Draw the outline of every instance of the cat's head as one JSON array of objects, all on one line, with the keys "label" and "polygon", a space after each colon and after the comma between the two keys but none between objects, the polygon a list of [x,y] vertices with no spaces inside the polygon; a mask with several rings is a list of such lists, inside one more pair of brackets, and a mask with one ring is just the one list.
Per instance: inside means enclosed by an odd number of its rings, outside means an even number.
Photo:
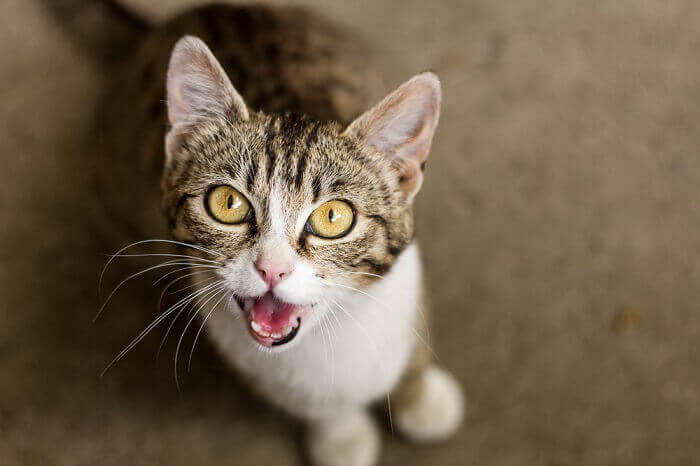
[{"label": "cat's head", "polygon": [[336,122],[321,122],[297,115],[267,115],[248,108],[209,49],[198,39],[186,36],[174,46],[167,78],[169,129],[166,139],[166,160],[162,182],[164,207],[176,239],[215,251],[221,268],[216,271],[245,315],[251,335],[262,347],[282,349],[305,334],[347,294],[359,293],[388,273],[399,255],[413,241],[412,201],[422,182],[422,173],[438,120],[441,94],[438,78],[430,72],[415,76],[346,127]]}]

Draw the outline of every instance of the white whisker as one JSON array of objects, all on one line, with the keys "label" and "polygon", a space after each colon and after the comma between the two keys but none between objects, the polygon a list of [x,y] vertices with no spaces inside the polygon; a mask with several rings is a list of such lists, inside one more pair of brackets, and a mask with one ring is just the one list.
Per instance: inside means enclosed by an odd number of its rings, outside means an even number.
[{"label": "white whisker", "polygon": [[322,337],[322,341],[324,352],[324,373],[327,375],[329,372],[330,361],[329,358],[329,350],[327,346],[326,339],[326,335],[323,324],[323,319],[321,318],[318,322]]},{"label": "white whisker", "polygon": [[114,288],[105,301],[101,306],[96,315],[94,316],[93,321],[97,320],[110,300],[117,291],[127,282],[132,279],[142,275],[150,271],[155,270],[159,268],[172,266],[179,265],[190,265],[189,263],[180,261],[176,259],[152,266],[131,275],[124,279]]},{"label": "white whisker", "polygon": [[209,263],[213,264],[220,265],[220,263],[214,260],[201,258],[196,256],[192,256],[183,254],[157,253],[145,253],[141,254],[110,254],[106,256],[113,258],[124,258],[147,257],[173,257],[186,259],[196,261]]},{"label": "white whisker", "polygon": [[376,274],[367,272],[357,271],[343,271],[333,274],[330,275],[333,276],[340,276],[357,274],[358,275],[365,275],[380,279],[384,279],[386,277]]},{"label": "white whisker", "polygon": [[[159,359],[160,354],[169,334],[173,327],[175,323],[179,318],[181,314],[185,311],[191,302],[186,305],[182,307],[175,317],[171,322],[162,338],[156,353],[156,365],[158,365]],[[161,294],[158,304],[158,308],[160,311],[161,301],[164,294],[167,289],[167,286]],[[182,288],[175,292],[183,291],[186,289],[196,286],[200,284],[193,284],[189,286]],[[217,280],[217,277],[213,277],[205,284],[207,285],[212,284],[213,280]],[[168,286],[174,283],[172,280]],[[222,279],[218,281],[223,282]],[[194,272],[195,274],[200,272]],[[191,273],[186,275],[192,275]]]},{"label": "white whisker", "polygon": [[[227,283],[221,283],[214,288],[214,292],[210,293],[204,302],[191,317],[185,326],[179,339],[177,344],[175,353],[174,358],[174,374],[176,386],[178,390],[180,389],[179,384],[177,372],[178,364],[177,364],[179,352],[180,347],[183,340],[190,325],[197,316],[199,312],[199,309],[202,308],[210,301],[222,291],[226,292]],[[195,302],[195,308],[197,305]]]},{"label": "white whisker", "polygon": [[[326,280],[325,283],[332,286],[336,286],[348,289],[362,294],[368,297],[378,303],[382,305],[386,310],[391,310],[391,307],[378,298],[364,291],[350,286],[332,282]],[[411,330],[418,339],[431,353],[435,357],[438,362],[440,362],[440,359],[432,348],[415,329],[412,325]]]},{"label": "white whisker", "polygon": [[217,307],[227,295],[229,299],[229,307],[233,294],[229,292],[228,294],[224,293],[220,299],[211,307],[209,312],[204,319],[196,334],[190,353],[188,359],[188,372],[190,371],[192,359],[198,339],[207,321],[212,314],[217,308]]},{"label": "white whisker", "polygon": [[151,284],[154,286],[156,285],[167,277],[174,274],[182,271],[194,269],[199,268],[218,269],[222,268],[220,266],[216,266],[201,264],[203,265],[192,265],[180,268],[169,272],[165,274],[159,278],[155,281]]},{"label": "white whisker", "polygon": [[[326,320],[329,317],[325,314],[323,314],[320,322],[324,322],[327,326],[327,330],[329,351],[329,356],[331,368],[332,369],[333,360],[335,359],[335,350],[333,346],[333,340],[331,337],[331,324],[330,319]],[[334,375],[335,371],[326,369],[326,370],[330,375],[330,386],[332,387],[335,382]],[[334,331],[335,338],[337,339],[337,335]]]},{"label": "white whisker", "polygon": [[101,291],[104,275],[110,264],[123,252],[131,248],[141,244],[156,243],[162,243],[173,244],[198,250],[210,254],[218,256],[224,256],[224,254],[202,247],[202,246],[190,244],[173,240],[157,239],[148,239],[135,242],[121,248],[111,257],[102,269],[98,283],[98,291],[101,295]]},{"label": "white whisker", "polygon": [[[184,298],[164,312],[160,315],[143,330],[109,363],[102,372],[101,377],[105,374],[108,369],[122,358],[134,347],[156,326],[179,307],[184,302],[188,302],[196,298],[197,294],[194,293]],[[202,290],[199,290],[200,293],[208,290],[208,288],[216,285],[216,282]]]},{"label": "white whisker", "polygon": [[[212,272],[212,270],[198,270],[193,272],[185,274],[174,279],[169,282],[163,289],[159,297],[157,307],[160,311],[162,301],[168,289],[177,282],[191,276],[205,273]],[[198,285],[194,283],[171,293],[176,293]],[[210,279],[216,279],[217,277],[215,276]],[[190,269],[189,267],[184,270]],[[184,269],[180,269],[181,271]]]}]

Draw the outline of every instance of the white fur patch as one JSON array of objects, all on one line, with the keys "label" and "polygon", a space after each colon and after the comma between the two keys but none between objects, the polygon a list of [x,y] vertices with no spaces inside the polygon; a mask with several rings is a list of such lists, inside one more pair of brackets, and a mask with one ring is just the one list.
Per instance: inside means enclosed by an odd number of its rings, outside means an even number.
[{"label": "white fur patch", "polygon": [[417,341],[413,328],[420,294],[420,261],[416,245],[410,245],[399,257],[389,273],[381,280],[361,293],[342,287],[325,288],[319,304],[303,317],[299,332],[293,341],[279,348],[263,348],[251,339],[244,319],[236,319],[231,312],[215,312],[207,322],[208,333],[225,357],[235,368],[252,377],[258,382],[256,386],[269,401],[297,416],[307,419],[324,419],[355,410],[377,399],[383,399],[396,383],[403,371]]},{"label": "white fur patch", "polygon": [[422,376],[423,389],[420,397],[411,405],[403,407],[395,414],[395,420],[398,427],[408,438],[417,443],[426,443],[441,440],[451,435],[459,426],[463,417],[464,403],[461,389],[454,377],[445,370],[433,365],[427,368]]},{"label": "white fur patch", "polygon": [[308,438],[308,450],[314,465],[321,466],[370,466],[375,464],[380,450],[380,437],[375,424],[365,411],[358,411],[349,413],[329,421],[315,423],[311,425]]}]

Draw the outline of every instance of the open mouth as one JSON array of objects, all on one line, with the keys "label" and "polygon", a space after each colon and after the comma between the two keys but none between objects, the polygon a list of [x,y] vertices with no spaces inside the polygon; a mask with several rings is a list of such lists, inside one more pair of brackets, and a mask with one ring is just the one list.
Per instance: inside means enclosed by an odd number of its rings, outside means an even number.
[{"label": "open mouth", "polygon": [[255,337],[259,342],[262,338],[266,341],[262,344],[267,344],[267,339],[271,339],[269,346],[281,346],[291,341],[296,335],[299,329],[300,323],[300,318],[297,318],[295,325],[288,326],[285,330],[285,334],[281,334],[275,333],[271,334],[262,329],[255,321],[250,320],[250,328]]},{"label": "open mouth", "polygon": [[269,347],[280,346],[290,342],[295,338],[300,328],[302,307],[280,301],[269,292],[261,297],[238,299],[239,304],[247,316],[248,328],[254,339],[263,346]]}]

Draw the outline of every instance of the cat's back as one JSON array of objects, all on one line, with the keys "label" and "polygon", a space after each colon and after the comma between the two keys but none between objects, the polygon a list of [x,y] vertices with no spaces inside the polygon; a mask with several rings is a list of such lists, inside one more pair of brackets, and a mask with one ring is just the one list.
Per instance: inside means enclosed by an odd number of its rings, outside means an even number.
[{"label": "cat's back", "polygon": [[97,166],[98,190],[104,207],[120,232],[135,239],[146,237],[162,237],[168,233],[160,214],[159,200],[159,179],[164,157],[163,140],[166,130],[165,79],[170,54],[176,41],[184,35],[196,35],[207,44],[225,69],[234,85],[252,110],[270,113],[290,111],[302,113],[318,119],[348,122],[375,103],[385,91],[380,71],[371,52],[362,41],[318,15],[302,9],[287,7],[212,5],[183,13],[151,31],[115,73],[98,116],[98,139],[100,160]]},{"label": "cat's back", "polygon": [[152,70],[154,74],[159,73],[162,82],[170,53],[175,42],[185,34],[195,35],[207,44],[229,75],[234,85],[249,106],[254,110],[269,112],[295,111],[320,119],[333,119],[348,122],[372,104],[377,96],[373,92],[383,93],[386,89],[377,89],[377,67],[373,66],[370,50],[358,39],[321,16],[304,9],[289,7],[213,5],[182,14],[155,31],[145,43],[141,53],[155,57],[151,62],[157,69]]}]

